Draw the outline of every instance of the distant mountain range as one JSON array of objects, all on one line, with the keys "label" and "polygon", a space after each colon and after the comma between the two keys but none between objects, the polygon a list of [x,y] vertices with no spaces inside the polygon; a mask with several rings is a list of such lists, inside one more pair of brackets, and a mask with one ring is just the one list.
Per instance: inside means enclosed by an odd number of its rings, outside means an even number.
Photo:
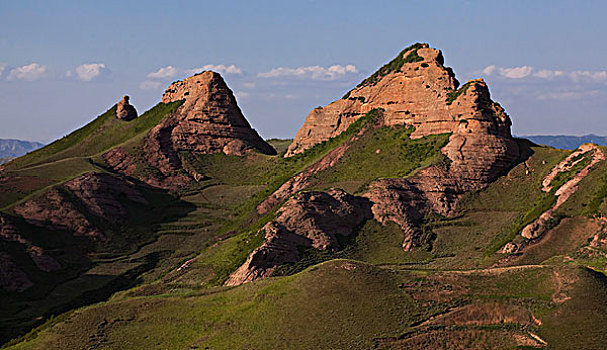
[{"label": "distant mountain range", "polygon": [[535,143],[550,146],[555,148],[572,150],[577,148],[580,145],[584,143],[593,143],[597,144],[601,146],[607,146],[607,137],[594,135],[593,133],[588,135],[581,136],[559,135],[542,135],[522,136],[522,137],[530,140]]},{"label": "distant mountain range", "polygon": [[37,149],[45,145],[38,142],[25,141],[21,140],[9,139],[0,139],[0,164],[4,163],[8,161],[13,158],[19,157],[27,153]]}]

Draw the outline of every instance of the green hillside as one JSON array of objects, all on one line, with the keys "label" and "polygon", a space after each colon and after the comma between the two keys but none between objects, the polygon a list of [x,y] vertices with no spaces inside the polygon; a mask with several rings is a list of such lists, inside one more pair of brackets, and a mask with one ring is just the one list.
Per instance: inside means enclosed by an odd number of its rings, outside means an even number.
[{"label": "green hillside", "polygon": [[[56,274],[39,274],[36,279],[48,288],[20,296],[0,294],[8,302],[0,322],[22,331],[40,325],[24,336],[9,343],[16,349],[110,348],[210,348],[278,348],[293,349],[324,348],[437,348],[456,342],[467,347],[509,348],[542,347],[544,342],[555,348],[593,348],[606,340],[598,326],[607,320],[605,279],[607,247],[589,244],[597,230],[594,215],[607,215],[607,162],[599,162],[581,182],[578,190],[556,213],[558,220],[543,239],[526,245],[523,251],[509,255],[498,252],[508,242],[524,243],[519,231],[557,201],[554,192],[541,192],[543,177],[572,152],[539,146],[517,139],[522,155],[516,165],[484,190],[465,195],[454,217],[427,216],[420,225],[427,240],[422,248],[407,252],[402,250],[403,232],[394,224],[383,225],[368,219],[350,236],[339,241],[343,249],[336,251],[301,250],[302,260],[280,267],[272,278],[234,287],[221,286],[226,279],[265,238],[258,230],[275,216],[276,210],[260,216],[254,208],[291,177],[314,165],[340,146],[346,150],[332,166],[312,174],[307,190],[337,187],[357,195],[376,179],[407,177],[428,166],[445,162],[440,149],[449,141],[448,133],[411,140],[412,128],[382,126],[378,121],[382,110],[373,110],[340,135],[291,158],[253,153],[244,156],[180,154],[185,166],[205,177],[176,193],[151,188],[133,179],[150,203],[149,207],[129,207],[132,222],[105,228],[112,239],[91,256],[68,254],[62,259],[73,264]],[[119,144],[136,158],[144,134],[179,104],[156,107],[131,126],[112,117],[112,110],[66,138],[10,164],[7,172],[17,180],[2,198],[7,207],[39,196],[84,172],[110,172],[98,155]],[[67,244],[78,245],[66,236],[56,236],[51,242],[40,238],[48,234],[21,221],[33,242],[49,250]],[[589,161],[588,154],[579,157],[580,164],[552,181],[557,186],[572,178]],[[289,141],[275,140],[284,150]]]},{"label": "green hillside", "polygon": [[3,194],[0,198],[0,209],[7,209],[26,198],[37,193],[42,193],[55,185],[73,178],[86,172],[106,172],[100,155],[114,147],[127,143],[139,145],[146,133],[163,119],[178,108],[182,102],[175,102],[167,104],[160,103],[134,120],[128,122],[115,118],[116,105],[85,126],[46,146],[12,161],[4,165],[5,169],[2,174],[6,181],[0,181],[0,190]]},{"label": "green hillside", "polygon": [[56,141],[48,145],[13,161],[6,167],[9,169],[19,169],[69,158],[90,157],[108,150],[124,142],[147,132],[168,115],[176,110],[184,101],[165,104],[159,103],[132,121],[126,121],[116,118],[116,105],[84,126]]}]

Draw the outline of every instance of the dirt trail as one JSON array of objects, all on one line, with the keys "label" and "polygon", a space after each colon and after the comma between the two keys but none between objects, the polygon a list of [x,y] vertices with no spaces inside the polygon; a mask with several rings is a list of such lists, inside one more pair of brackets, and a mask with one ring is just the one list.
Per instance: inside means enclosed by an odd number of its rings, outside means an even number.
[{"label": "dirt trail", "polygon": [[465,275],[471,275],[475,274],[486,275],[496,275],[507,272],[521,270],[537,268],[550,268],[553,266],[545,265],[515,265],[517,266],[497,267],[493,267],[482,269],[460,270],[453,270],[447,271],[443,270],[442,272],[454,274]]},{"label": "dirt trail", "polygon": [[553,217],[554,212],[577,191],[578,185],[589,173],[591,168],[599,162],[605,160],[605,155],[599,147],[593,144],[583,144],[574,152],[552,169],[551,173],[543,180],[543,184],[542,191],[549,192],[552,190],[552,182],[559,173],[571,170],[577,164],[583,160],[583,157],[573,160],[577,157],[592,152],[590,162],[554,193],[557,198],[555,205],[540,215],[538,219],[528,225],[521,231],[521,235],[525,238],[530,239],[535,239],[541,236],[546,229],[548,223]]},{"label": "dirt trail", "polygon": [[555,286],[555,290],[551,298],[553,302],[558,303],[562,303],[570,299],[572,299],[563,291],[564,285],[563,278],[556,269],[553,272],[553,279]]}]

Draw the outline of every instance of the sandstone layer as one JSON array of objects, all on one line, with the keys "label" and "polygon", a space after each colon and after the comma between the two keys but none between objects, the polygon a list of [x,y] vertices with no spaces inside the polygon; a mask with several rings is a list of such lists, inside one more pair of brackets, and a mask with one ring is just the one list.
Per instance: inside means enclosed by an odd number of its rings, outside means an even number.
[{"label": "sandstone layer", "polygon": [[242,155],[248,149],[254,149],[267,154],[276,154],[275,150],[260,137],[247,121],[241,111],[232,92],[219,74],[212,71],[205,71],[170,85],[163,95],[162,102],[166,103],[183,100],[183,103],[172,116],[166,119],[150,133],[150,138],[160,140],[164,134],[174,151],[192,151],[198,153],[212,153],[223,152],[227,154]]},{"label": "sandstone layer", "polygon": [[153,181],[156,186],[169,187],[202,178],[202,174],[193,174],[184,167],[180,156],[180,152],[191,152],[195,154],[207,154],[223,152],[228,155],[243,155],[251,149],[266,154],[276,154],[275,150],[260,137],[247,121],[241,111],[232,92],[219,74],[212,71],[205,71],[180,81],[172,83],[163,95],[162,103],[183,101],[182,105],[173,113],[152,129],[146,136],[143,149],[147,162],[160,171],[161,176]]},{"label": "sandstone layer", "polygon": [[288,200],[280,209],[276,218],[264,226],[265,240],[262,246],[251,253],[244,264],[230,276],[225,285],[235,285],[270,276],[279,265],[297,262],[300,258],[298,247],[310,247],[321,250],[334,250],[340,248],[337,238],[338,235],[345,236],[350,235],[358,225],[366,219],[371,217],[368,202],[363,198],[352,196],[341,190],[333,189],[326,192],[315,191],[299,193]]},{"label": "sandstone layer", "polygon": [[[553,188],[553,181],[559,173],[569,171],[576,165],[581,162],[587,157],[591,160],[581,170],[565,183],[557,189],[554,194],[556,201],[553,206],[541,214],[536,220],[524,227],[520,235],[529,240],[540,238],[546,232],[554,218],[554,214],[558,208],[570,198],[578,189],[578,184],[589,174],[590,170],[593,166],[601,161],[605,160],[605,155],[599,147],[593,144],[583,144],[565,159],[552,169],[551,173],[544,178],[542,185],[542,191],[547,192],[551,192]],[[502,252],[507,253],[511,253],[513,249],[512,246],[505,246]]]},{"label": "sandstone layer", "polygon": [[[519,148],[510,131],[511,121],[501,106],[492,100],[484,80],[473,80],[460,87],[451,69],[444,67],[442,53],[424,44],[416,44],[400,53],[398,57],[349,92],[341,99],[311,112],[284,157],[290,157],[343,132],[358,119],[374,109],[382,109],[381,119],[376,126],[412,125],[415,129],[412,138],[445,133],[451,134],[448,143],[441,151],[445,157],[443,166],[431,166],[406,179],[385,179],[375,181],[359,199],[370,205],[370,211],[365,217],[372,218],[383,224],[394,221],[403,231],[403,250],[410,250],[420,246],[427,239],[418,225],[431,213],[449,216],[455,212],[458,199],[466,192],[482,189],[513,165],[519,158]],[[266,243],[250,255],[246,263],[233,274],[227,283],[236,284],[268,276],[278,264],[293,262],[299,255],[285,252],[297,252],[297,246],[302,244],[280,229],[266,230]],[[339,161],[357,135],[329,153],[318,162],[290,179],[256,208],[260,214],[266,213],[288,197],[308,187],[310,178],[320,169],[325,169]],[[317,212],[309,209],[306,215],[317,216]],[[280,247],[268,242],[281,241]],[[283,206],[293,205],[290,199]],[[343,220],[338,216],[334,220]]]}]

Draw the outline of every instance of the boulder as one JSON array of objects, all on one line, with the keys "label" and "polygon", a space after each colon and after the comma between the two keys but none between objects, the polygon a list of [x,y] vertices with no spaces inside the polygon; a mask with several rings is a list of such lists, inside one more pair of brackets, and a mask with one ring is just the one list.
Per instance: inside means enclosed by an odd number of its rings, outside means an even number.
[{"label": "boulder", "polygon": [[122,100],[118,102],[116,112],[116,117],[122,120],[129,121],[138,117],[137,112],[134,106],[129,103],[129,96],[125,95]]}]

